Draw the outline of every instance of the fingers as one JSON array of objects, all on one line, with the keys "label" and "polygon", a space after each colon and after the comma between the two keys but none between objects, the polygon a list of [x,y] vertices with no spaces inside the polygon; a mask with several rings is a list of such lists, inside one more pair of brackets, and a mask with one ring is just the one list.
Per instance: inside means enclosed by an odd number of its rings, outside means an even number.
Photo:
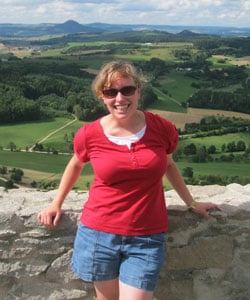
[{"label": "fingers", "polygon": [[208,219],[209,218],[209,214],[208,211],[206,211],[201,214],[205,217],[204,218]]},{"label": "fingers", "polygon": [[194,212],[201,215],[205,218],[208,219],[209,218],[209,214],[207,209],[199,208],[195,207],[197,208],[193,209]]},{"label": "fingers", "polygon": [[195,212],[202,215],[204,218],[208,219],[210,216],[210,211],[213,210],[217,210],[221,211],[221,208],[217,205],[213,203],[209,202],[201,203],[203,202],[198,202],[197,201],[196,206],[193,210]]},{"label": "fingers", "polygon": [[52,223],[55,228],[58,224],[59,220],[61,216],[61,213],[57,213],[57,215],[56,216],[52,218]]},{"label": "fingers", "polygon": [[45,226],[51,226],[52,224],[52,216],[46,214],[42,212],[40,214],[39,212],[37,219],[39,223]]},{"label": "fingers", "polygon": [[213,209],[214,208],[218,210],[221,211],[223,210],[217,205],[214,205]]},{"label": "fingers", "polygon": [[58,224],[59,220],[61,216],[61,212],[50,212],[45,209],[46,210],[43,210],[38,214],[37,219],[39,223],[47,227],[56,227]]}]

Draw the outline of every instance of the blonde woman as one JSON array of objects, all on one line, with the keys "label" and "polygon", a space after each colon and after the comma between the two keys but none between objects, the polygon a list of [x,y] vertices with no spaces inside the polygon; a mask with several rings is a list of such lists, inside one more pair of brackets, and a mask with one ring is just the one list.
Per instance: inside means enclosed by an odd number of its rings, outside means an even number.
[{"label": "blonde woman", "polygon": [[89,197],[83,208],[78,229],[75,240],[71,266],[74,272],[84,281],[93,282],[98,300],[152,300],[159,273],[164,261],[165,245],[164,234],[168,228],[167,215],[162,180],[165,175],[186,204],[196,212],[207,218],[209,208],[220,209],[212,203],[198,203],[193,200],[172,157],[178,141],[178,135],[174,125],[161,117],[138,109],[142,87],[140,77],[132,64],[124,62],[110,62],[103,67],[93,83],[93,90],[95,94],[106,106],[109,113],[101,118],[80,128],[74,139],[74,154],[67,166],[61,180],[57,195],[49,207],[41,211],[38,215],[38,221],[46,226],[53,227],[57,225],[61,215],[61,208],[66,196],[73,186],[80,174],[86,162],[90,161],[94,171],[94,181],[89,191]]}]

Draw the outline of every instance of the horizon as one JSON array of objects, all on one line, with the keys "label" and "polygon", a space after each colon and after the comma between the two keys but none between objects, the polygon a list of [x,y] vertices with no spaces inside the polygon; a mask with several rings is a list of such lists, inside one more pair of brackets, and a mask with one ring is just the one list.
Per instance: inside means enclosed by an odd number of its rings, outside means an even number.
[{"label": "horizon", "polygon": [[94,0],[81,1],[77,0],[50,0],[36,1],[25,0],[21,1],[13,0],[4,0],[1,4],[0,19],[2,24],[23,24],[27,25],[38,24],[60,24],[70,20],[74,20],[80,24],[89,24],[93,23],[137,25],[174,26],[230,27],[249,28],[250,24],[250,0],[241,0],[237,1],[231,0],[194,0],[182,0],[178,1],[174,0],[160,0],[156,1],[140,0],[136,2],[131,0],[124,1],[118,0],[105,0],[101,2]]},{"label": "horizon", "polygon": [[84,26],[86,26],[92,24],[102,24],[111,25],[116,26],[114,25],[127,26],[148,26],[167,27],[182,27],[180,28],[187,27],[200,27],[227,28],[241,28],[239,29],[246,28],[250,28],[250,24],[249,26],[245,26],[219,25],[191,25],[185,24],[181,25],[165,24],[152,24],[136,23],[132,24],[124,23],[115,23],[97,22],[81,23],[75,20],[71,19],[61,22],[51,22],[31,23],[11,22],[0,22],[0,25],[25,25],[29,26],[36,25],[44,25],[42,24],[50,25],[54,25],[63,24],[72,21]]}]

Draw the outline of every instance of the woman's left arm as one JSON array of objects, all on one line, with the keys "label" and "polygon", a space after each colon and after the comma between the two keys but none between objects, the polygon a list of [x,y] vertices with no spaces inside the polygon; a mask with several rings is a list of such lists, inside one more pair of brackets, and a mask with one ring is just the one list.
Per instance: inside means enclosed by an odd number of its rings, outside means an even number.
[{"label": "woman's left arm", "polygon": [[172,154],[168,154],[170,155],[167,155],[167,165],[166,176],[168,180],[173,187],[181,198],[186,204],[190,209],[196,213],[203,215],[205,218],[209,218],[209,211],[210,209],[214,209],[221,210],[219,206],[213,203],[209,202],[195,202],[187,187],[181,174],[172,157]]}]

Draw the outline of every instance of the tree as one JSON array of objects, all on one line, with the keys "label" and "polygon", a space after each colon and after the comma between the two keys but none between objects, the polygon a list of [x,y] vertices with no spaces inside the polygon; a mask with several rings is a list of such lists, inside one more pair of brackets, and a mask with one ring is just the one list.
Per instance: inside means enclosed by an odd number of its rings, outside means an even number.
[{"label": "tree", "polygon": [[34,151],[43,151],[44,149],[43,145],[40,143],[36,143],[34,147]]},{"label": "tree", "polygon": [[235,152],[236,150],[236,145],[235,141],[228,143],[227,146],[227,151],[230,152]]},{"label": "tree", "polygon": [[207,158],[208,154],[207,156],[207,151],[205,146],[202,146],[199,150],[197,154],[199,158],[199,162],[205,162]]},{"label": "tree", "polygon": [[141,109],[146,109],[149,105],[154,103],[158,100],[158,96],[154,93],[152,88],[150,88],[152,87],[148,85],[144,87],[143,86],[141,98],[139,104]]},{"label": "tree", "polygon": [[8,172],[12,173],[11,174],[10,178],[15,182],[20,182],[22,179],[22,177],[24,174],[23,170],[18,168],[14,168]]},{"label": "tree", "polygon": [[11,189],[15,187],[14,184],[15,183],[11,180],[9,180],[4,183],[4,187],[7,189]]},{"label": "tree", "polygon": [[203,146],[197,151],[196,155],[193,156],[192,161],[198,163],[202,163],[206,162],[207,157],[208,157],[207,153],[206,148],[207,147]]},{"label": "tree", "polygon": [[238,140],[236,147],[237,151],[245,151],[246,149],[246,145],[244,141],[240,140],[239,142]]},{"label": "tree", "polygon": [[187,167],[185,168],[184,168],[182,173],[184,177],[193,178],[193,168],[191,167]]},{"label": "tree", "polygon": [[17,147],[16,146],[14,142],[10,142],[8,145],[8,147],[11,151],[15,151]]},{"label": "tree", "polygon": [[183,152],[186,156],[191,155],[192,155],[196,154],[197,150],[195,144],[193,143],[190,144],[184,147]]},{"label": "tree", "polygon": [[212,145],[208,147],[207,152],[209,154],[215,154],[216,152],[216,146],[214,145]]},{"label": "tree", "polygon": [[0,174],[2,175],[6,175],[7,173],[7,167],[5,166],[1,166],[0,169]]}]

